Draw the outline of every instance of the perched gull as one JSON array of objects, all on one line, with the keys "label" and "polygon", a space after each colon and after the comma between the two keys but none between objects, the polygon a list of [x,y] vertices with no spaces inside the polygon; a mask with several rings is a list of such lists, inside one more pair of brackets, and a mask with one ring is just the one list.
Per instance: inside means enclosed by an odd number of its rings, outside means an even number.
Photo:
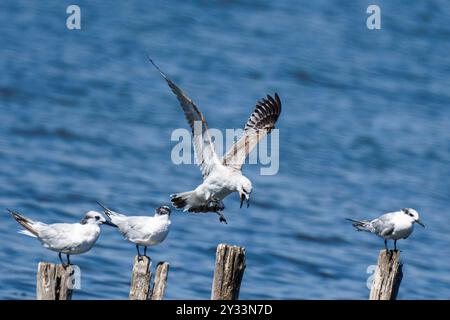
[{"label": "perched gull", "polygon": [[144,256],[146,256],[147,246],[151,246],[156,245],[164,241],[168,234],[171,223],[170,218],[171,209],[167,206],[163,206],[156,208],[154,217],[148,216],[127,216],[113,211],[108,208],[99,202],[97,202],[103,209],[105,214],[110,218],[112,223],[116,225],[126,240],[136,244],[136,249],[140,258],[141,256],[139,249],[139,245],[144,246]]},{"label": "perched gull", "polygon": [[409,237],[413,231],[415,222],[419,224],[423,227],[425,227],[423,223],[419,219],[419,215],[416,210],[409,208],[405,208],[398,211],[384,214],[373,220],[364,220],[360,221],[351,219],[346,219],[353,222],[352,224],[356,229],[358,231],[365,231],[373,233],[384,239],[385,247],[388,251],[387,240],[394,240],[394,250],[397,250],[396,243],[398,239],[405,239]]},{"label": "perched gull", "polygon": [[21,215],[17,212],[7,209],[18,223],[23,226],[26,230],[21,230],[18,232],[29,236],[34,237],[41,241],[42,245],[46,248],[59,253],[58,256],[63,266],[66,266],[61,256],[62,253],[66,254],[68,266],[70,263],[70,255],[74,255],[83,253],[89,251],[93,246],[97,240],[100,234],[100,229],[99,225],[104,224],[116,227],[115,225],[108,221],[99,213],[94,211],[90,211],[86,213],[84,218],[78,223],[71,224],[67,223],[46,224],[41,222],[31,220]]},{"label": "perched gull", "polygon": [[216,154],[213,142],[208,130],[208,126],[204,117],[192,100],[177,86],[169,79],[153,61],[149,59],[165,80],[177,98],[192,130],[195,153],[203,176],[203,183],[194,190],[171,195],[171,200],[175,208],[190,212],[214,212],[218,214],[221,222],[226,222],[225,218],[221,212],[224,208],[222,200],[231,193],[238,192],[240,196],[240,207],[246,199],[248,208],[250,201],[250,195],[252,191],[252,182],[242,174],[241,169],[244,162],[249,153],[253,150],[262,138],[271,132],[281,112],[281,102],[279,96],[275,93],[274,97],[269,95],[257,103],[254,111],[248,120],[244,128],[244,134],[225,155],[221,158]]}]

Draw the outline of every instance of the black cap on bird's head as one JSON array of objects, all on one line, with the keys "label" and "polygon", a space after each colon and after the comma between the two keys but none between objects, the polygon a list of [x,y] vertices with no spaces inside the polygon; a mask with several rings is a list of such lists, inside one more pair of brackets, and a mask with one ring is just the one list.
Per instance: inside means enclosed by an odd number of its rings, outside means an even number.
[{"label": "black cap on bird's head", "polygon": [[171,210],[168,206],[164,205],[159,207],[154,211],[156,211],[156,215],[160,216],[165,215],[166,215],[170,216],[171,212]]}]

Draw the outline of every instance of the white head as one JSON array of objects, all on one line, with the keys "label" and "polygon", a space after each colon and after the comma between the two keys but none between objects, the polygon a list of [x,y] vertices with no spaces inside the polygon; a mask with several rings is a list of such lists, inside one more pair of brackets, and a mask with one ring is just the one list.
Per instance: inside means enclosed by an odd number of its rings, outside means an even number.
[{"label": "white head", "polygon": [[245,199],[247,202],[247,207],[249,207],[250,201],[250,195],[252,191],[252,184],[250,180],[244,176],[240,176],[238,180],[237,187],[238,188],[236,188],[240,195],[240,206],[241,208]]},{"label": "white head", "polygon": [[104,218],[99,212],[94,211],[90,211],[86,213],[84,218],[80,221],[80,224],[84,225],[87,224],[95,224],[99,225],[104,224],[112,226],[117,227],[116,225],[109,221]]},{"label": "white head", "polygon": [[419,215],[417,211],[411,208],[405,208],[400,210],[405,214],[408,215],[409,218],[412,219],[413,222],[416,222],[423,227],[425,227],[423,223],[420,220]]}]

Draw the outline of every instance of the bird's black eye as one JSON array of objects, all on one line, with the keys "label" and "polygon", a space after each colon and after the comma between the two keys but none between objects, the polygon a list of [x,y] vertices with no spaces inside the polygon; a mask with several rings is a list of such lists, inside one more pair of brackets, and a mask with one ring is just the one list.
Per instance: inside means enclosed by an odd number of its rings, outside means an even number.
[{"label": "bird's black eye", "polygon": [[95,220],[97,220],[97,221],[101,218],[99,216],[95,216]]}]

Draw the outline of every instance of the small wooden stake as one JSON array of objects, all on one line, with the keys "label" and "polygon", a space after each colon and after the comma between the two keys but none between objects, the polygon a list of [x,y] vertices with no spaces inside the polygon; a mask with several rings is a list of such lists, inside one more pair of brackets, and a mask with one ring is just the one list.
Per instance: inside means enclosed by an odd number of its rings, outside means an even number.
[{"label": "small wooden stake", "polygon": [[131,300],[147,300],[151,278],[151,259],[145,256],[140,257],[136,256],[134,260],[129,298]]},{"label": "small wooden stake", "polygon": [[223,244],[219,244],[216,251],[216,260],[214,276],[212,288],[211,300],[234,300],[238,299],[241,282],[245,268],[245,248]]},{"label": "small wooden stake", "polygon": [[400,251],[388,250],[390,251],[381,250],[379,254],[378,261],[370,294],[370,300],[395,300],[398,292],[403,275],[402,270],[402,264],[400,261]]},{"label": "small wooden stake", "polygon": [[167,280],[169,268],[169,263],[165,262],[159,262],[157,266],[155,274],[155,278],[152,291],[151,300],[162,300],[164,296]]},{"label": "small wooden stake", "polygon": [[61,264],[56,265],[51,263],[39,262],[37,276],[37,287],[36,296],[37,300],[71,300],[72,294],[72,277],[75,271],[73,267],[69,265],[64,268]]}]

